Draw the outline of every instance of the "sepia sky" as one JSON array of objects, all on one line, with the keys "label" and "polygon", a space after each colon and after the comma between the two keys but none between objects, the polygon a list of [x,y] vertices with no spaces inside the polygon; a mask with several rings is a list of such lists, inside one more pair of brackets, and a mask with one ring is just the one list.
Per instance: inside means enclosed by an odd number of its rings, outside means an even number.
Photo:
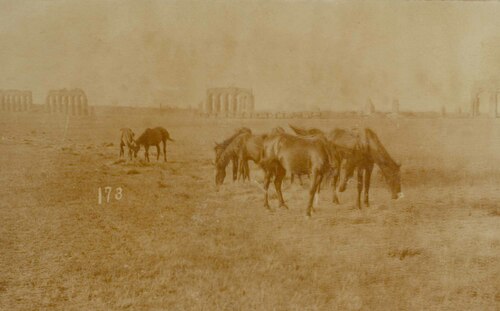
[{"label": "sepia sky", "polygon": [[500,2],[431,2],[273,1],[136,1],[48,0],[18,1],[0,0],[0,89],[28,89],[34,91],[34,103],[43,103],[48,89],[81,87],[87,92],[90,104],[105,105],[156,105],[160,103],[182,106],[195,106],[204,99],[206,87],[236,86],[254,89],[256,109],[359,109],[370,97],[378,108],[387,110],[393,98],[398,98],[403,110],[439,110],[442,104],[452,111],[460,105],[464,108],[468,105],[471,82],[500,71]]}]

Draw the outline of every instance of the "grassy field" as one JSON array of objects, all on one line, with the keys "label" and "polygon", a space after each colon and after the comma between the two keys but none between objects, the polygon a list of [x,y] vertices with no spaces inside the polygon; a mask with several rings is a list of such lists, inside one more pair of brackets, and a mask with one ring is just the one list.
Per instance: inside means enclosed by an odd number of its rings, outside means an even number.
[{"label": "grassy field", "polygon": [[[223,120],[153,115],[100,115],[91,119],[77,119],[20,113],[0,116],[0,197],[0,310],[499,310],[500,303],[500,119],[349,119],[310,120]],[[375,130],[393,157],[402,163],[403,200],[393,202],[377,168],[374,174],[370,208],[355,209],[355,188],[353,184],[341,196],[341,205],[332,205],[330,191],[322,191],[315,213],[309,221],[305,216],[308,179],[303,186],[285,181],[284,195],[290,210],[279,209],[275,196],[271,202],[273,213],[263,208],[262,174],[253,166],[251,183],[229,181],[216,193],[214,184],[213,143],[227,137],[239,126],[247,126],[257,133],[263,133],[278,125],[288,128],[287,123],[330,129],[335,127],[368,126]],[[167,145],[168,163],[135,161],[118,161],[119,128],[130,127],[137,133],[156,125],[165,126],[176,141]],[[108,186],[114,189],[109,203],[98,204],[98,189]],[[123,190],[119,201],[114,196],[118,187]]]}]

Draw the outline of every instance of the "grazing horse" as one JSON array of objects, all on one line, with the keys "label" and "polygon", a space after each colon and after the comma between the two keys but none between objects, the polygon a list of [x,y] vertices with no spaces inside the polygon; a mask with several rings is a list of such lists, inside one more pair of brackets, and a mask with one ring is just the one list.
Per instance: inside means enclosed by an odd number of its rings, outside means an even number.
[{"label": "grazing horse", "polygon": [[[357,187],[358,193],[357,202],[358,208],[361,208],[361,193],[364,187],[364,204],[369,207],[369,191],[371,180],[371,175],[375,163],[379,167],[390,189],[392,195],[392,199],[398,199],[404,197],[401,191],[401,178],[400,169],[401,165],[395,162],[386,150],[376,134],[370,128],[365,128],[365,141],[356,145],[352,152],[352,156],[347,159],[346,166],[346,173],[343,181],[339,189],[341,192],[345,191],[348,180],[353,176],[355,170],[357,170]],[[342,136],[337,133],[339,139]]]},{"label": "grazing horse", "polygon": [[268,194],[268,189],[272,177],[274,177],[274,183],[281,207],[287,208],[282,194],[281,187],[283,179],[288,172],[298,175],[312,173],[312,182],[309,191],[309,199],[306,212],[307,216],[312,216],[314,197],[325,174],[329,172],[331,168],[329,147],[324,140],[313,138],[304,138],[282,133],[278,133],[269,136],[264,140],[260,166],[264,169],[265,173],[264,190],[265,188],[264,206],[269,209]]},{"label": "grazing horse", "polygon": [[121,131],[120,147],[120,157],[124,156],[124,147],[127,146],[128,148],[130,160],[132,160],[132,156],[134,152],[133,152],[136,147],[136,144],[134,140],[134,132],[129,128],[123,128],[119,130]]},{"label": "grazing horse", "polygon": [[[345,160],[345,167],[346,173],[343,181],[339,188],[340,193],[345,191],[348,182],[356,169],[358,174],[358,191],[357,206],[361,209],[361,193],[364,188],[364,204],[369,207],[369,191],[371,180],[371,176],[375,163],[380,168],[391,191],[393,199],[402,198],[400,174],[400,165],[395,162],[388,153],[374,132],[370,129],[366,128],[363,135],[357,130],[334,129],[328,135],[318,129],[302,129],[289,125],[299,135],[319,137],[325,137],[331,144],[335,145],[336,151],[336,165],[340,168],[343,161]],[[336,174],[333,180],[333,203],[339,203],[337,192],[337,185],[340,175]]]},{"label": "grazing horse", "polygon": [[152,129],[148,127],[139,137],[139,138],[135,140],[136,146],[134,152],[136,157],[141,145],[143,145],[145,149],[145,157],[148,163],[149,161],[149,146],[156,146],[157,150],[157,160],[159,160],[160,154],[160,142],[163,143],[163,147],[164,161],[167,162],[166,151],[166,141],[169,140],[173,142],[174,140],[170,138],[169,132],[162,127],[156,127]]},{"label": "grazing horse", "polygon": [[[261,155],[261,151],[263,148],[263,140],[268,136],[265,134],[261,135],[247,135],[241,145],[239,157],[239,174],[238,179],[246,180],[250,180],[250,171],[248,163],[249,160],[253,161],[255,164],[259,164]],[[285,130],[279,126],[271,129],[270,135],[285,134]],[[292,173],[291,176],[291,183],[293,183],[296,174]],[[297,175],[299,179],[300,184],[302,185],[301,175]],[[310,178],[310,173],[306,175]]]},{"label": "grazing horse", "polygon": [[[239,136],[243,134],[251,134],[251,129],[243,127],[237,130],[232,136],[226,139],[221,143],[215,143],[214,151],[215,153],[215,160],[214,165],[217,166],[218,164],[221,165],[226,159],[223,161],[219,161],[221,156],[229,145]],[[231,152],[225,155],[227,158],[227,160],[232,162],[233,172],[233,181],[237,181],[238,171],[238,152],[234,153],[232,149]],[[225,177],[225,173],[223,178],[221,174],[221,185]],[[224,170],[227,165],[226,163]]]},{"label": "grazing horse", "polygon": [[237,136],[233,137],[230,143],[225,146],[220,153],[216,152],[216,156],[215,165],[216,171],[215,182],[217,186],[223,184],[226,174],[226,168],[230,161],[234,162],[233,163],[233,181],[237,175],[238,171],[237,172],[238,167],[236,165],[242,162],[238,162],[239,157],[240,158],[242,147],[245,141],[248,136],[253,136],[249,133],[242,133]]},{"label": "grazing horse", "polygon": [[260,163],[262,152],[264,139],[269,135],[265,134],[257,135],[252,134],[248,134],[243,136],[241,142],[238,156],[240,161],[239,168],[239,177],[245,180],[250,180],[250,171],[248,161],[252,161],[256,164]]}]

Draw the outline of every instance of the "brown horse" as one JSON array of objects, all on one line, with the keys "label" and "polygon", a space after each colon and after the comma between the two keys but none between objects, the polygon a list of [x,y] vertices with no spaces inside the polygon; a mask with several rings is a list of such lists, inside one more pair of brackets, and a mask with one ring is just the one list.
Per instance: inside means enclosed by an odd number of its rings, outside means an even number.
[{"label": "brown horse", "polygon": [[156,146],[157,150],[157,160],[159,160],[160,154],[160,142],[163,142],[163,147],[164,161],[167,162],[166,151],[166,141],[169,140],[173,142],[174,140],[170,138],[169,132],[165,129],[161,127],[156,127],[152,129],[148,127],[139,137],[139,138],[135,140],[136,146],[134,149],[134,154],[136,158],[141,145],[143,145],[145,149],[145,158],[149,163],[149,146]]},{"label": "brown horse", "polygon": [[230,161],[234,162],[233,163],[233,181],[236,180],[238,171],[237,170],[242,147],[247,137],[253,135],[247,132],[244,132],[231,138],[230,142],[222,148],[218,149],[215,149],[216,153],[216,158],[214,164],[216,169],[216,173],[215,180],[217,186],[223,184],[226,174],[226,168]]},{"label": "brown horse", "polygon": [[261,158],[260,165],[265,171],[264,187],[265,191],[264,206],[269,209],[268,194],[268,190],[272,177],[274,177],[274,183],[281,207],[287,208],[282,194],[281,187],[283,179],[288,172],[298,175],[312,173],[312,180],[309,192],[309,199],[306,212],[307,216],[312,216],[314,197],[324,176],[331,168],[329,147],[324,140],[313,138],[303,138],[287,134],[277,133],[266,138],[263,143],[263,150]]},{"label": "brown horse", "polygon": [[[224,166],[224,172],[222,178],[222,172],[219,173],[221,184],[223,183],[225,176],[225,169],[230,160],[232,162],[233,172],[233,181],[237,180],[238,174],[239,150],[236,150],[234,146],[228,151],[230,152],[225,152],[227,147],[239,136],[243,134],[251,134],[251,129],[244,127],[237,129],[235,133],[230,137],[226,139],[221,143],[215,143],[214,151],[215,153],[215,160],[214,164],[217,170],[219,165],[221,170],[223,164],[227,159],[227,163]],[[220,158],[223,153],[226,155],[223,161],[220,161]],[[217,182],[217,176],[216,178],[216,184]]]},{"label": "brown horse", "polygon": [[[249,160],[253,161],[256,165],[260,163],[263,147],[263,143],[264,139],[269,135],[265,134],[262,134],[260,135],[246,135],[240,146],[240,151],[239,158],[240,162],[239,169],[239,178],[246,180],[250,180],[250,171],[248,163]],[[285,130],[281,127],[276,127],[271,130],[270,135],[280,134],[284,134]]]},{"label": "brown horse", "polygon": [[261,159],[262,152],[263,146],[263,142],[267,135],[265,134],[258,135],[248,134],[243,137],[240,145],[239,154],[239,158],[240,162],[239,167],[239,177],[243,180],[250,180],[250,171],[248,163],[249,161],[253,161],[255,164],[259,164]]},{"label": "brown horse", "polygon": [[[249,160],[253,161],[255,164],[259,164],[261,155],[261,152],[263,148],[263,141],[268,135],[264,134],[262,135],[247,135],[241,145],[239,157],[239,174],[238,179],[246,180],[250,180],[250,171],[248,163]],[[281,127],[274,127],[271,131],[270,135],[285,134],[285,130]],[[291,173],[291,183],[293,183],[296,174]],[[302,185],[301,175],[296,175],[299,179],[300,185]],[[310,178],[310,174],[306,175]]]},{"label": "brown horse", "polygon": [[[346,160],[345,166],[346,170],[345,177],[339,189],[340,192],[345,191],[348,182],[356,169],[358,174],[358,191],[357,206],[361,209],[361,193],[364,188],[364,204],[369,207],[369,191],[372,173],[375,163],[380,168],[391,191],[393,200],[404,196],[401,191],[400,169],[400,165],[395,162],[388,153],[374,132],[370,129],[365,129],[364,134],[356,130],[334,129],[327,135],[322,131],[318,129],[303,129],[296,127],[290,126],[297,134],[306,136],[323,137],[335,146],[337,152],[335,157],[338,167],[341,167],[342,162]],[[333,180],[333,199],[334,203],[339,203],[337,192],[337,185],[340,174],[336,174]]]},{"label": "brown horse", "polygon": [[[358,193],[357,202],[358,208],[361,208],[361,193],[364,187],[364,204],[369,207],[369,191],[372,171],[375,163],[379,167],[390,189],[392,195],[392,199],[398,199],[404,197],[401,191],[401,178],[400,169],[401,165],[395,162],[386,150],[376,134],[370,128],[365,128],[365,141],[357,145],[354,149],[351,157],[348,158],[346,164],[346,173],[343,181],[339,189],[341,192],[345,191],[348,180],[353,176],[355,170],[357,170],[357,187]],[[342,134],[337,133],[337,137],[341,138]]]}]

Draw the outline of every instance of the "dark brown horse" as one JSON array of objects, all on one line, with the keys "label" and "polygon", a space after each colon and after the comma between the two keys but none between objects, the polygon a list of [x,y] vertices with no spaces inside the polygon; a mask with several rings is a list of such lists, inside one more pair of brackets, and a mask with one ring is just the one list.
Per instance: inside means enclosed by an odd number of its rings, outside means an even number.
[{"label": "dark brown horse", "polygon": [[[392,199],[398,199],[404,197],[401,191],[401,178],[400,169],[401,165],[395,162],[386,150],[376,134],[371,129],[366,128],[364,132],[364,140],[360,138],[361,142],[354,149],[351,157],[348,158],[346,164],[346,171],[344,179],[340,186],[340,192],[345,191],[348,180],[353,176],[355,170],[357,170],[357,188],[358,192],[357,205],[361,209],[361,193],[364,187],[364,204],[369,207],[369,190],[372,171],[375,163],[379,167],[390,189],[392,195]],[[341,138],[344,134],[337,133],[337,137]]]},{"label": "dark brown horse", "polygon": [[[265,134],[261,135],[247,135],[242,142],[239,157],[239,174],[238,179],[246,180],[250,180],[250,171],[248,163],[249,161],[253,161],[255,164],[259,164],[262,151],[263,147],[263,141],[268,135]],[[276,127],[271,130],[270,135],[285,134],[285,130],[281,127]],[[291,183],[293,183],[296,174],[291,173]],[[301,175],[297,175],[299,179],[300,184],[302,185]],[[310,174],[306,175],[310,178]]]},{"label": "dark brown horse", "polygon": [[157,160],[159,160],[160,154],[160,143],[163,143],[163,147],[164,161],[167,162],[166,151],[166,141],[169,140],[173,142],[174,140],[170,138],[169,132],[162,127],[156,127],[152,129],[148,127],[139,137],[139,138],[135,140],[136,146],[134,149],[134,154],[136,157],[141,145],[143,145],[145,149],[145,158],[149,163],[149,146],[156,146],[157,150]]},{"label": "dark brown horse", "polygon": [[[249,161],[253,161],[255,164],[259,164],[261,159],[263,147],[263,143],[264,139],[269,136],[266,134],[259,135],[246,135],[240,145],[240,149],[239,158],[240,162],[239,167],[239,177],[243,180],[250,180],[250,171],[248,163]],[[284,134],[285,130],[281,127],[276,127],[271,130],[270,135],[280,134]]]},{"label": "dark brown horse", "polygon": [[217,186],[223,184],[226,174],[226,168],[228,164],[232,161],[233,165],[233,181],[237,179],[238,169],[238,165],[242,147],[245,141],[248,136],[252,136],[252,134],[247,132],[243,132],[231,138],[231,141],[227,143],[224,147],[225,148],[215,149],[216,153],[216,158],[214,164],[216,169],[216,173],[215,180]]},{"label": "dark brown horse", "polygon": [[[251,134],[251,129],[243,127],[236,130],[234,134],[230,137],[226,139],[221,143],[215,143],[214,151],[215,153],[215,160],[214,164],[220,177],[216,178],[216,185],[218,180],[220,180],[220,184],[222,184],[224,180],[225,176],[225,169],[230,160],[232,162],[233,172],[233,181],[236,181],[238,176],[239,150],[234,145],[230,150],[226,150],[229,145],[239,136],[243,134]],[[218,171],[222,168],[223,163],[225,163],[224,167],[224,173]],[[219,161],[222,154],[224,154],[224,158],[223,161]]]},{"label": "dark brown horse", "polygon": [[261,159],[262,152],[263,146],[263,141],[267,136],[266,134],[256,135],[252,134],[248,134],[241,138],[243,138],[240,145],[239,154],[239,158],[240,162],[239,167],[239,177],[243,180],[250,180],[250,171],[248,163],[249,161],[253,161],[255,164],[259,164]]},{"label": "dark brown horse", "polygon": [[[339,168],[345,159],[345,177],[339,189],[340,192],[345,191],[348,182],[356,169],[358,176],[358,193],[357,206],[361,209],[361,193],[364,188],[364,204],[369,207],[369,191],[372,173],[375,163],[380,168],[391,191],[393,200],[404,196],[401,191],[400,169],[400,165],[393,160],[374,132],[370,129],[365,129],[364,133],[357,130],[333,129],[328,135],[318,129],[303,129],[291,126],[291,127],[297,134],[306,136],[323,137],[327,139],[331,144],[335,145],[336,151],[336,161]],[[336,174],[333,180],[333,202],[338,204],[337,185],[340,174]]]},{"label": "dark brown horse", "polygon": [[263,152],[261,157],[260,166],[264,169],[265,173],[264,187],[265,191],[264,206],[269,209],[268,194],[268,189],[272,178],[274,177],[274,183],[281,207],[287,208],[282,194],[281,187],[283,179],[287,172],[299,175],[312,173],[312,180],[309,192],[309,199],[306,212],[307,216],[312,216],[314,197],[324,176],[331,170],[330,153],[329,148],[324,140],[315,138],[303,138],[287,134],[277,133],[266,138],[263,143]]}]

